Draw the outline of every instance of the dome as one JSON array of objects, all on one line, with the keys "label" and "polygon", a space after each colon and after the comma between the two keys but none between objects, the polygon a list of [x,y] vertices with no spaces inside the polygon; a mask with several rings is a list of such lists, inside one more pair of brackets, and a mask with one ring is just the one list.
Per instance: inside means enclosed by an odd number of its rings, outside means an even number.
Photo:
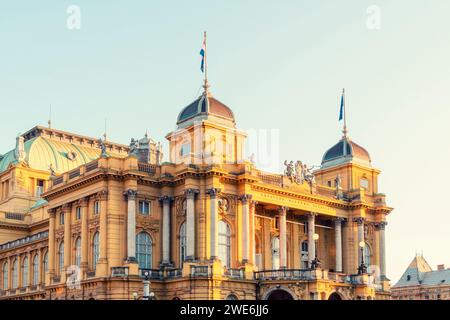
[{"label": "dome", "polygon": [[178,125],[185,122],[191,122],[188,120],[198,119],[196,118],[206,119],[210,116],[235,124],[235,118],[233,113],[231,109],[227,106],[218,100],[213,97],[207,92],[206,92],[193,102],[181,111],[178,117],[177,123]]},{"label": "dome", "polygon": [[352,141],[347,137],[345,137],[342,139],[325,153],[322,160],[322,168],[327,167],[333,166],[349,162],[355,162],[367,166],[371,166],[371,159],[368,151],[359,145]]}]

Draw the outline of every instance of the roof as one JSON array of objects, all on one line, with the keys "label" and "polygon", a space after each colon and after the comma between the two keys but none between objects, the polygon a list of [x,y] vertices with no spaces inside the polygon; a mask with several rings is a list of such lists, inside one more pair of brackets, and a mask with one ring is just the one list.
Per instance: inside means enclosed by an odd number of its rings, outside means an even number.
[{"label": "roof", "polygon": [[[98,144],[93,142],[92,137],[89,142],[86,140],[78,140],[66,133],[65,138],[55,135],[40,135],[41,133],[32,136],[29,131],[25,136],[27,140],[23,143],[26,155],[24,161],[30,168],[50,172],[50,165],[56,173],[61,173],[69,171],[86,164],[100,157],[101,153],[101,149]],[[3,156],[0,161],[0,173],[8,169],[11,164],[17,163],[14,154],[14,150],[11,150]],[[122,157],[127,156],[126,152],[120,153],[114,149],[111,143],[111,149],[108,149],[108,153],[113,156]],[[51,131],[54,133],[63,131]]]},{"label": "roof", "polygon": [[322,159],[322,168],[337,165],[344,163],[351,162],[357,162],[363,165],[371,166],[371,159],[368,151],[356,143],[352,141],[349,137],[345,136],[336,144],[326,151]]},{"label": "roof", "polygon": [[227,106],[218,100],[211,96],[209,92],[205,92],[198,98],[186,107],[181,111],[178,117],[177,124],[179,124],[189,120],[200,116],[204,117],[210,115],[224,119],[235,123],[235,118],[233,113],[231,109]]},{"label": "roof", "polygon": [[432,286],[444,284],[450,285],[450,269],[438,270],[433,270],[427,262],[422,256],[416,256],[410,264],[400,279],[393,287],[394,288],[416,286],[420,285],[427,286]]}]

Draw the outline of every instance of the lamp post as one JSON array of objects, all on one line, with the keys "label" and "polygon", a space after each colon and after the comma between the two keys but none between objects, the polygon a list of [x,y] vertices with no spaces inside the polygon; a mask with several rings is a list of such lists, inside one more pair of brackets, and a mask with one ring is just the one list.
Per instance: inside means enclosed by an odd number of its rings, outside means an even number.
[{"label": "lamp post", "polygon": [[318,246],[319,234],[315,233],[313,236],[313,239],[315,243],[315,255],[314,259],[311,263],[311,269],[315,270],[316,269],[319,267],[320,267],[320,261],[318,258]]},{"label": "lamp post", "polygon": [[367,273],[367,268],[365,264],[364,257],[364,253],[365,243],[366,242],[362,241],[358,243],[361,251],[361,263],[359,267],[358,268],[358,275],[362,275]]}]

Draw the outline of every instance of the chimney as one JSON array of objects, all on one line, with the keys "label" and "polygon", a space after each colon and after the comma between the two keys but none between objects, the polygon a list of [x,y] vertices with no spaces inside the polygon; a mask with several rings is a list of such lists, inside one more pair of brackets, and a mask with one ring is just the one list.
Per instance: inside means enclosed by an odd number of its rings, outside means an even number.
[{"label": "chimney", "polygon": [[440,264],[437,266],[437,270],[440,271],[444,271],[445,269],[445,265],[444,264]]}]

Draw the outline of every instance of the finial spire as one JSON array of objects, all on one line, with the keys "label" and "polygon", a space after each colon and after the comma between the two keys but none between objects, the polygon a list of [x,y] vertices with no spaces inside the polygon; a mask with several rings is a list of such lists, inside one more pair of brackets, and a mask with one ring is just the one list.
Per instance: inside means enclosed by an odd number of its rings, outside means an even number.
[{"label": "finial spire", "polygon": [[343,139],[348,138],[348,132],[346,118],[346,112],[345,93],[345,88],[342,89],[341,101],[340,112],[339,121],[342,120],[344,121],[343,130]]},{"label": "finial spire", "polygon": [[51,129],[52,119],[52,107],[50,103],[49,112],[48,127],[50,129]]}]

